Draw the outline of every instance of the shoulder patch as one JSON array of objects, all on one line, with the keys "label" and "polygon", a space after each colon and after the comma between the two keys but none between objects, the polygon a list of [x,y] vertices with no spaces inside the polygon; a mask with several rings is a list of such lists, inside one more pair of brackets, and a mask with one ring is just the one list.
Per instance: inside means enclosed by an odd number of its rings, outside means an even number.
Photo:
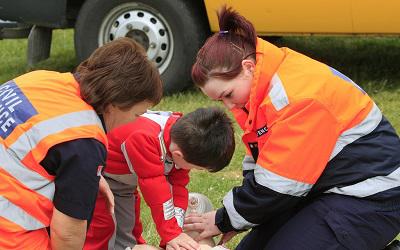
[{"label": "shoulder patch", "polygon": [[260,137],[268,132],[268,129],[266,125],[265,126],[261,128],[256,131],[257,137]]},{"label": "shoulder patch", "polygon": [[3,139],[7,138],[18,125],[25,123],[28,119],[37,114],[36,110],[31,103],[24,94],[14,81],[10,81],[0,86],[0,135]]}]

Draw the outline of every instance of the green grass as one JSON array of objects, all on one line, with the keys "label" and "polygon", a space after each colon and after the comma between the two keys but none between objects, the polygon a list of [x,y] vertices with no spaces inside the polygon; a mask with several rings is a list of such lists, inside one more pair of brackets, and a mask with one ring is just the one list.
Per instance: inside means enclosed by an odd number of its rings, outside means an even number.
[{"label": "green grass", "polygon": [[[398,109],[400,105],[400,39],[388,37],[363,38],[357,37],[291,37],[281,39],[276,42],[279,46],[289,47],[328,64],[346,74],[365,89],[373,98],[386,116],[400,133],[400,117]],[[26,66],[26,39],[0,41],[0,83],[4,82],[26,72],[36,69],[46,69],[60,71],[71,71],[77,64],[74,51],[72,30],[56,30],[53,34],[53,40],[50,58],[31,68]],[[189,189],[194,192],[200,192],[208,195],[216,208],[220,206],[224,194],[235,185],[241,185],[241,162],[244,150],[240,137],[241,133],[236,125],[236,132],[237,149],[230,166],[218,173],[212,175],[201,171],[192,171]],[[180,111],[187,113],[199,107],[221,105],[209,100],[196,89],[192,89],[185,92],[164,98],[155,109]],[[144,236],[151,244],[158,245],[158,237],[146,206],[143,206]],[[235,246],[242,236],[238,236],[228,245],[231,247]]]}]

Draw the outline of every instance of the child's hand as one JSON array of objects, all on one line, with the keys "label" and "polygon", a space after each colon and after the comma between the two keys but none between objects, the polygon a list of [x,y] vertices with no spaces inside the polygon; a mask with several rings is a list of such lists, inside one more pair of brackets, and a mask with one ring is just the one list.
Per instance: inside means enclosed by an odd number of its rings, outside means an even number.
[{"label": "child's hand", "polygon": [[189,236],[187,234],[183,233],[180,234],[180,235],[168,242],[166,246],[166,250],[179,250],[183,249],[188,250],[198,250],[200,249],[200,245]]}]

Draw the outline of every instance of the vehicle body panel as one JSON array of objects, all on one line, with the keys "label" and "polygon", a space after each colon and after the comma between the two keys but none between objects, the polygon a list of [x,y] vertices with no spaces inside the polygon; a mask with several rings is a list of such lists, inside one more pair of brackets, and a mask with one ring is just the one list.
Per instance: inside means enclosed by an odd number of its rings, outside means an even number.
[{"label": "vehicle body panel", "polygon": [[[219,31],[216,12],[224,4],[231,6],[251,21],[254,25],[258,34],[263,35],[286,34],[400,34],[400,19],[397,15],[400,11],[400,0],[338,0],[334,1],[318,0],[304,0],[300,1],[290,0],[273,1],[269,0],[252,0],[248,1],[238,0],[204,0],[211,31]],[[0,0],[0,19],[14,21],[54,28],[64,28],[71,27],[71,20],[75,19],[79,10],[75,11],[72,17],[68,6],[80,6],[85,0]]]},{"label": "vehicle body panel", "polygon": [[67,26],[66,10],[67,6],[67,0],[0,0],[0,19],[12,21],[16,21],[22,23],[35,24],[41,26],[55,28],[63,28]]},{"label": "vehicle body panel", "polygon": [[235,0],[230,1],[218,0],[204,0],[212,31],[219,31],[216,12],[224,3],[230,5],[241,14],[250,20],[254,25],[258,34],[264,35],[283,34],[400,34],[400,19],[397,14],[400,10],[400,1],[396,0],[386,0],[382,1],[374,0],[338,0],[334,1],[314,0],[304,0],[300,1],[290,0],[271,1],[269,0],[255,0],[251,1]]},{"label": "vehicle body panel", "polygon": [[352,6],[352,10],[354,22],[354,32],[357,33],[388,34],[400,34],[400,0],[385,0],[381,1],[375,0],[351,0]]}]

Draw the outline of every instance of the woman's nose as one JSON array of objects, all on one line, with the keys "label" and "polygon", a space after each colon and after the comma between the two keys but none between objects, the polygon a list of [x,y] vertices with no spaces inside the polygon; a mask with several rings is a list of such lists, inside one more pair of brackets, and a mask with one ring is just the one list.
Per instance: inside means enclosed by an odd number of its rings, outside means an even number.
[{"label": "woman's nose", "polygon": [[228,100],[223,100],[223,102],[226,108],[230,109],[229,110],[235,107],[235,104]]}]

